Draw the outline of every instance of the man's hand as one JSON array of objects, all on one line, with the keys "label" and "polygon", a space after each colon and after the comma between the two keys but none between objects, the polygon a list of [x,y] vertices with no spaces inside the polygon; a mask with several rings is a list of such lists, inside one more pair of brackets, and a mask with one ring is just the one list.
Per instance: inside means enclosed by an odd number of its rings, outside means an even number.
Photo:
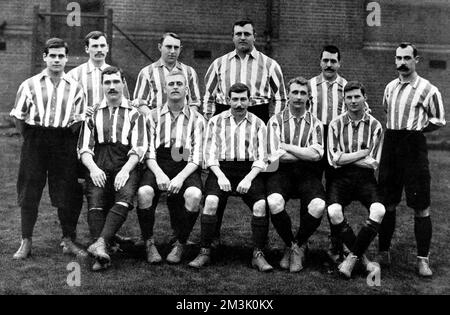
[{"label": "man's hand", "polygon": [[104,171],[97,167],[97,168],[90,172],[90,176],[95,186],[99,187],[104,188],[104,187],[106,183],[106,175]]},{"label": "man's hand", "polygon": [[246,194],[250,188],[251,186],[252,181],[251,181],[245,177],[244,177],[238,185],[236,191],[241,194]]},{"label": "man's hand", "polygon": [[232,191],[231,190],[231,184],[227,177],[225,176],[222,176],[218,177],[218,182],[220,189],[226,192]]},{"label": "man's hand", "polygon": [[199,110],[198,106],[193,105],[189,107],[191,108],[189,109],[195,110],[193,111],[198,112],[198,108]]},{"label": "man's hand", "polygon": [[204,113],[204,117],[207,121],[208,120],[214,115],[211,113]]},{"label": "man's hand", "polygon": [[116,176],[115,178],[114,185],[115,190],[118,191],[125,185],[129,177],[129,172],[125,170],[122,169]]},{"label": "man's hand", "polygon": [[93,115],[95,110],[95,106],[88,106],[86,110],[86,118],[91,118]]},{"label": "man's hand", "polygon": [[172,194],[178,194],[180,191],[183,185],[184,181],[181,177],[177,175],[170,181],[168,188],[168,192]]},{"label": "man's hand", "polygon": [[161,172],[161,174],[156,175],[156,179],[158,187],[159,190],[163,191],[167,191],[170,183],[170,179],[169,178],[165,173]]}]

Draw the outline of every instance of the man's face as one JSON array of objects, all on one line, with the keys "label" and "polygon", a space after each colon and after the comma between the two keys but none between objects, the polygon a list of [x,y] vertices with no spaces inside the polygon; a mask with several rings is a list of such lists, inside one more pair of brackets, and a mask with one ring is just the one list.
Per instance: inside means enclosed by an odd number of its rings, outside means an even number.
[{"label": "man's face", "polygon": [[167,36],[164,40],[162,44],[158,44],[158,49],[160,50],[162,59],[165,63],[172,64],[177,61],[178,58],[181,51],[181,43],[179,39],[174,38],[170,36]]},{"label": "man's face", "polygon": [[59,48],[49,48],[49,50],[47,54],[44,53],[43,59],[46,63],[47,69],[53,72],[63,72],[66,64],[68,60],[67,58],[66,49],[63,47]]},{"label": "man's face", "polygon": [[413,54],[413,48],[410,46],[408,46],[405,48],[398,47],[396,50],[396,61],[395,59],[397,71],[403,76],[407,76],[416,71],[416,65],[418,61],[418,57],[414,57]]},{"label": "man's face", "polygon": [[352,112],[356,114],[359,113],[364,110],[366,98],[362,93],[360,89],[351,89],[353,90],[346,91],[344,96],[344,100],[348,111]]},{"label": "man's face", "polygon": [[103,91],[107,100],[107,101],[111,102],[112,101],[116,101],[122,98],[124,84],[122,80],[121,76],[119,72],[111,74],[105,74],[103,77],[102,85]]},{"label": "man's face", "polygon": [[88,53],[91,60],[98,62],[104,62],[105,59],[109,50],[109,48],[105,37],[103,36],[102,36],[97,39],[89,39],[89,46],[86,46],[85,49],[86,53]]},{"label": "man's face", "polygon": [[322,71],[323,74],[326,79],[333,79],[340,67],[340,62],[338,59],[338,53],[332,53],[325,51],[322,53],[322,57],[320,63],[320,64]]},{"label": "man's face", "polygon": [[247,109],[250,104],[250,100],[247,94],[247,90],[239,93],[235,92],[231,92],[231,96],[228,99],[229,104],[231,108],[231,112],[233,116],[241,117],[245,115],[247,111]]},{"label": "man's face", "polygon": [[187,92],[187,88],[184,76],[180,74],[176,74],[178,75],[171,75],[166,77],[165,91],[169,100],[178,101],[185,98]]},{"label": "man's face", "polygon": [[233,38],[234,46],[235,44],[235,49],[244,53],[248,53],[249,52],[253,49],[255,41],[255,37],[253,28],[251,24],[247,24],[243,26],[234,26]]},{"label": "man's face", "polygon": [[308,89],[306,85],[301,85],[295,82],[290,85],[290,88],[288,96],[288,101],[291,107],[295,109],[306,109],[306,107],[308,103],[309,97],[308,93]]}]

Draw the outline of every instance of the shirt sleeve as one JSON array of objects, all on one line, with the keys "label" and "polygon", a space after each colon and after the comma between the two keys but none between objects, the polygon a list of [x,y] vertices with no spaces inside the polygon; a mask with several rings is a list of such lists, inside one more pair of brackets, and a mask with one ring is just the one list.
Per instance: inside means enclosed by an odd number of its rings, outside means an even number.
[{"label": "shirt sleeve", "polygon": [[343,153],[340,148],[339,141],[339,131],[337,127],[337,124],[333,123],[332,122],[329,126],[328,135],[328,160],[330,165],[336,168],[341,167],[337,165],[337,162],[340,158]]},{"label": "shirt sleeve", "polygon": [[133,99],[145,100],[149,101],[151,98],[151,88],[149,79],[147,73],[147,67],[141,70],[139,74],[137,79],[133,97]]},{"label": "shirt sleeve", "polygon": [[189,105],[191,106],[195,106],[199,108],[201,104],[200,97],[200,93],[198,76],[195,70],[191,67],[190,66],[189,79]]},{"label": "shirt sleeve", "polygon": [[207,168],[214,166],[219,166],[219,152],[218,148],[220,143],[220,131],[218,127],[218,121],[217,116],[208,121],[207,129],[205,139],[205,146],[204,152],[205,164]]},{"label": "shirt sleeve", "polygon": [[146,130],[148,142],[148,149],[145,156],[145,159],[152,159],[156,160],[156,146],[155,148],[156,142],[156,129],[157,125],[152,112],[152,115],[148,115],[147,119],[146,120]]},{"label": "shirt sleeve", "polygon": [[428,103],[427,110],[428,118],[430,123],[437,126],[441,127],[445,125],[446,123],[443,103],[441,94],[438,90],[437,88],[433,88],[431,96]]},{"label": "shirt sleeve", "polygon": [[133,125],[131,131],[130,129],[131,135],[131,148],[129,152],[128,151],[128,156],[134,154],[138,156],[140,161],[142,161],[146,152],[148,148],[148,142],[146,128],[145,117],[136,112],[135,112],[131,118],[133,121]]},{"label": "shirt sleeve", "polygon": [[320,158],[320,160],[323,156],[324,152],[324,145],[323,140],[324,142],[323,131],[323,126],[321,122],[317,120],[318,121],[314,121],[311,132],[311,135],[309,141],[309,147],[313,149],[319,154]]},{"label": "shirt sleeve", "polygon": [[255,159],[252,165],[252,167],[257,167],[263,169],[261,170],[265,170],[267,166],[268,159],[267,154],[267,131],[266,126],[262,122],[257,131],[257,147]]},{"label": "shirt sleeve", "polygon": [[281,127],[278,120],[276,116],[273,116],[269,121],[267,127],[267,141],[268,159],[271,163],[277,160],[287,151],[280,149],[281,137]]},{"label": "shirt sleeve", "polygon": [[269,113],[270,115],[279,113],[281,111],[285,108],[286,100],[286,93],[284,80],[281,68],[277,62],[273,61],[272,67],[270,69],[270,84],[272,91],[274,94],[274,108],[269,108]]},{"label": "shirt sleeve", "polygon": [[194,123],[194,127],[192,133],[192,137],[191,150],[188,162],[191,162],[201,167],[202,167],[203,157],[203,146],[205,126],[205,120],[199,113]]},{"label": "shirt sleeve", "polygon": [[10,111],[10,116],[14,117],[20,120],[25,120],[29,112],[31,104],[32,104],[32,97],[30,89],[28,84],[28,80],[21,84],[16,95],[15,103],[13,108],[11,112]]},{"label": "shirt sleeve", "polygon": [[93,156],[95,155],[94,151],[95,145],[95,131],[89,127],[89,123],[87,122],[83,122],[80,133],[77,146],[78,158],[80,159],[82,154],[84,153],[88,153],[92,155]]},{"label": "shirt sleeve", "polygon": [[219,82],[218,81],[218,60],[215,60],[208,69],[204,79],[205,85],[205,94],[203,100],[203,112],[206,114],[214,114],[215,110],[215,95],[216,95]]}]

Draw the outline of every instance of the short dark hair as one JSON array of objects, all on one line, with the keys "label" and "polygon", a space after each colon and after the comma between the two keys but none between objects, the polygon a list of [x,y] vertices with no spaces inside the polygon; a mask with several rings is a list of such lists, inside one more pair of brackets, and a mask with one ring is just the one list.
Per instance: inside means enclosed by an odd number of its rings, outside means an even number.
[{"label": "short dark hair", "polygon": [[231,94],[232,92],[237,93],[241,93],[246,91],[247,93],[248,98],[250,99],[250,89],[246,84],[242,83],[235,83],[229,88],[228,93],[228,97],[232,98],[231,97]]},{"label": "short dark hair", "polygon": [[163,43],[165,38],[170,36],[171,37],[172,37],[181,41],[181,40],[180,36],[175,33],[171,32],[167,32],[165,33],[161,36],[159,44],[160,42],[161,46],[162,44]]},{"label": "short dark hair", "polygon": [[337,57],[339,62],[341,58],[341,54],[340,51],[338,47],[333,45],[325,45],[322,50],[320,57],[321,60],[324,52],[328,52],[332,54],[333,54],[337,53]]},{"label": "short dark hair", "polygon": [[99,39],[101,37],[105,37],[106,40],[107,38],[107,37],[105,33],[100,31],[92,31],[86,35],[84,39],[85,45],[87,47],[89,47],[89,40],[92,39]]},{"label": "short dark hair", "polygon": [[358,81],[348,81],[344,88],[344,95],[349,91],[359,89],[364,97],[366,96],[366,93],[364,85]]},{"label": "short dark hair", "polygon": [[118,67],[113,66],[109,66],[103,70],[101,74],[101,81],[103,84],[103,79],[104,75],[109,75],[117,73],[120,73],[120,75],[122,82],[125,82],[125,78],[122,70]]},{"label": "short dark hair", "polygon": [[169,72],[166,76],[166,78],[170,76],[174,76],[179,75],[183,77],[185,85],[187,85],[187,79],[184,73],[181,71],[175,68],[173,70]]},{"label": "short dark hair", "polygon": [[235,26],[240,26],[242,27],[248,24],[252,25],[253,33],[254,34],[256,33],[254,24],[252,20],[248,19],[241,19],[243,20],[239,20],[234,23],[232,29],[232,34],[234,37],[234,30]]},{"label": "short dark hair", "polygon": [[44,47],[44,54],[47,55],[49,51],[50,48],[65,48],[65,51],[66,55],[67,55],[69,51],[67,43],[63,40],[59,38],[51,38],[47,40]]},{"label": "short dark hair", "polygon": [[408,47],[408,46],[412,47],[413,51],[413,57],[417,57],[418,53],[418,51],[415,45],[409,42],[403,42],[399,44],[397,48],[400,48],[404,49]]},{"label": "short dark hair", "polygon": [[307,79],[301,76],[296,76],[298,77],[293,78],[288,82],[287,86],[288,94],[290,90],[290,86],[295,83],[303,86],[307,86],[308,90],[308,94],[312,93],[311,92],[311,89]]}]

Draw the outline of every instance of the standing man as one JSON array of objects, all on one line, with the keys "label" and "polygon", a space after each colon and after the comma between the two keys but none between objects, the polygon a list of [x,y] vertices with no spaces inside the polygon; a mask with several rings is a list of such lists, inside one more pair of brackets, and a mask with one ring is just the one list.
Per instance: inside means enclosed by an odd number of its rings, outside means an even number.
[{"label": "standing man", "polygon": [[102,72],[101,76],[103,92],[106,95],[93,115],[91,124],[85,121],[79,140],[78,152],[82,162],[90,172],[87,179],[86,192],[88,203],[88,222],[92,238],[95,242],[88,248],[88,252],[92,254],[97,260],[93,267],[93,271],[108,267],[111,260],[107,250],[117,232],[126,220],[128,213],[133,208],[133,200],[138,186],[139,176],[136,166],[143,157],[148,147],[145,123],[144,119],[123,95],[124,81],[122,71],[115,67],[107,67]]},{"label": "standing man", "polygon": [[[257,50],[254,45],[256,40],[256,33],[253,22],[249,20],[239,20],[234,23],[232,33],[235,50],[223,56],[216,59],[210,66],[205,76],[205,94],[203,100],[203,111],[206,118],[209,119],[213,116],[229,109],[226,99],[226,93],[234,83],[242,83],[248,86],[250,90],[250,102],[248,107],[248,111],[253,113],[266,124],[271,116],[278,113],[285,108],[286,94],[284,80],[281,68],[277,62]],[[225,205],[219,205],[217,213],[217,221],[214,244],[219,243],[220,237],[220,231]]]},{"label": "standing man", "polygon": [[[269,174],[266,183],[267,202],[271,213],[272,222],[276,230],[287,246],[280,264],[281,268],[288,269],[292,272],[298,272],[303,269],[307,241],[319,226],[325,209],[325,192],[321,181],[313,170],[315,165],[321,158],[324,152],[322,123],[308,110],[310,105],[310,91],[308,87],[308,81],[301,76],[288,81],[288,107],[270,119],[268,125],[268,150],[270,163],[279,163],[278,170]],[[307,208],[307,213],[300,213],[300,226],[296,237],[293,236],[291,220],[285,208],[285,204],[291,198],[301,198],[302,210]]]},{"label": "standing man", "polygon": [[[341,115],[330,123],[328,139],[328,158],[330,165],[334,167],[326,187],[328,211],[332,236],[342,241],[350,251],[346,258],[339,266],[339,272],[349,278],[359,257],[368,271],[373,271],[377,266],[371,262],[363,255],[377,233],[379,226],[384,215],[385,210],[378,193],[378,187],[374,173],[378,166],[379,154],[382,138],[382,129],[381,124],[375,118],[365,111],[365,105],[366,95],[364,86],[359,82],[351,81],[344,87],[344,96],[347,112]],[[344,216],[343,210],[354,200],[360,201],[369,211],[369,216],[356,237]]]},{"label": "standing man", "polygon": [[217,221],[216,212],[220,203],[225,205],[232,190],[241,195],[243,200],[253,213],[251,224],[254,249],[253,253],[252,266],[263,272],[270,271],[274,268],[265,260],[262,250],[264,248],[268,232],[268,217],[266,212],[265,191],[264,182],[259,172],[265,169],[267,160],[266,139],[266,128],[263,121],[246,110],[250,104],[250,89],[245,84],[237,83],[230,87],[227,100],[231,108],[212,118],[209,122],[206,137],[205,155],[206,165],[209,169],[209,174],[206,180],[205,187],[206,200],[201,218],[201,249],[199,255],[188,265],[195,268],[200,268],[210,262],[211,251],[210,247],[213,239]]},{"label": "standing man", "polygon": [[401,200],[403,188],[405,189],[407,206],[413,209],[415,214],[414,223],[414,230],[416,239],[418,260],[417,265],[419,276],[432,277],[432,272],[429,266],[429,252],[432,234],[432,226],[430,216],[430,175],[426,139],[424,133],[433,131],[445,125],[445,114],[441,95],[438,89],[427,80],[419,76],[416,71],[416,65],[419,59],[416,47],[410,43],[401,43],[396,50],[396,68],[400,76],[388,84],[385,89],[383,102],[387,113],[387,127],[380,167],[380,184],[383,189],[384,202],[387,211],[380,230],[379,239],[380,263],[390,265],[390,256],[389,251],[395,226],[396,207]]},{"label": "standing man", "polygon": [[[347,80],[338,74],[341,64],[341,54],[339,48],[333,45],[325,45],[322,50],[320,60],[321,74],[309,80],[311,90],[312,100],[310,111],[322,122],[324,129],[324,143],[327,144],[328,126],[330,122],[345,111],[344,97],[343,92]],[[344,254],[343,249],[343,245],[339,241],[334,239],[330,235],[330,246],[327,253],[331,260],[335,263],[342,259]],[[328,162],[326,149],[321,161],[317,165],[319,178],[322,178],[324,172],[328,181],[330,167]]]},{"label": "standing man", "polygon": [[176,264],[181,261],[186,243],[198,216],[200,203],[202,196],[202,185],[200,173],[203,157],[203,140],[205,125],[205,121],[201,114],[186,103],[186,96],[188,92],[187,79],[181,71],[174,71],[165,76],[165,83],[164,92],[167,96],[167,102],[160,108],[154,108],[147,117],[149,145],[146,161],[147,168],[143,174],[138,192],[138,218],[141,229],[142,238],[145,244],[148,263],[159,263],[162,259],[156,248],[153,237],[153,230],[156,206],[161,192],[167,191],[167,205],[172,216],[171,223],[176,233],[176,239],[172,249],[166,259],[170,263]]},{"label": "standing man", "polygon": [[158,44],[158,48],[161,53],[161,57],[158,61],[143,68],[140,72],[138,76],[133,97],[134,101],[133,103],[139,110],[142,114],[148,115],[151,109],[156,108],[161,108],[167,101],[167,95],[165,91],[165,79],[169,72],[176,70],[182,72],[188,82],[187,87],[188,87],[187,94],[188,105],[193,107],[194,110],[198,110],[200,103],[200,94],[197,74],[193,68],[178,61],[182,46],[180,37],[174,33],[164,33],[161,38]]},{"label": "standing man", "polygon": [[18,195],[18,202],[21,208],[22,241],[20,247],[13,257],[15,259],[25,259],[31,254],[32,236],[38,213],[38,208],[44,187],[48,178],[50,199],[53,206],[57,207],[63,235],[62,252],[84,257],[88,254],[73,242],[76,237],[76,228],[82,204],[82,192],[77,181],[77,167],[76,144],[79,131],[79,127],[85,108],[85,100],[81,86],[64,72],[68,54],[68,48],[66,42],[57,38],[51,38],[46,42],[43,54],[46,67],[42,72],[28,79],[22,83],[18,91],[14,107],[10,115],[15,118],[16,126],[24,140],[22,147],[17,185]]}]

